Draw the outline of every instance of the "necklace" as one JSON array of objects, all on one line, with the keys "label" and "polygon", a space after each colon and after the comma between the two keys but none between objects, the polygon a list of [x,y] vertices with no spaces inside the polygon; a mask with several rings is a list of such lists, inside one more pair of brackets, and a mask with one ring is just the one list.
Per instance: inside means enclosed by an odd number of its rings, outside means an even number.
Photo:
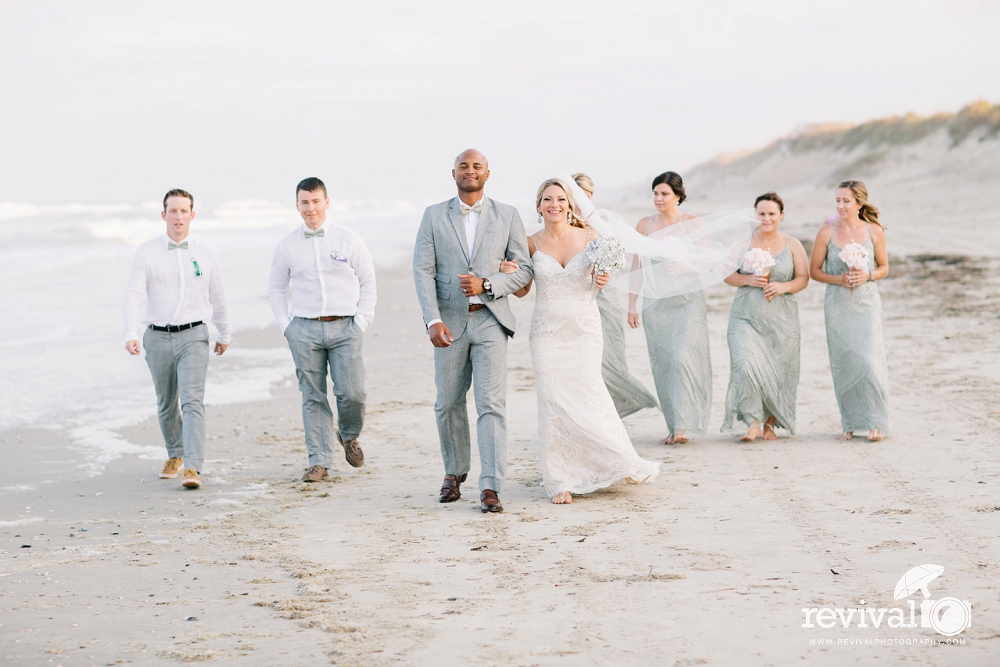
[{"label": "necklace", "polygon": [[[766,248],[769,254],[771,253],[771,243],[777,240],[777,234],[774,239],[773,238],[771,242],[767,243]],[[765,242],[762,235],[758,228],[757,235],[763,245]]]},{"label": "necklace", "polygon": [[852,231],[848,228],[846,226],[842,221],[838,221],[838,223],[845,231],[850,237],[850,242],[855,243],[854,235]]}]

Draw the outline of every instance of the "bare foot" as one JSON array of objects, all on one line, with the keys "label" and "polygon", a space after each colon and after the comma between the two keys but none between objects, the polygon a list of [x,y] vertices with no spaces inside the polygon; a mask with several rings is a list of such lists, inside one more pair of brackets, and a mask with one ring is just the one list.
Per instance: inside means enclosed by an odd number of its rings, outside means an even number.
[{"label": "bare foot", "polygon": [[838,440],[843,441],[852,440],[854,436],[853,431],[847,431],[838,436]]},{"label": "bare foot", "polygon": [[671,445],[675,444],[676,439],[674,434],[671,434],[666,437],[660,440],[660,444]]},{"label": "bare foot", "polygon": [[764,423],[763,438],[765,440],[776,440],[778,436],[774,433],[773,418]]},{"label": "bare foot", "polygon": [[750,427],[746,434],[740,438],[740,442],[751,442],[761,437],[762,434],[761,429],[758,423],[753,422]]},{"label": "bare foot", "polygon": [[552,503],[557,504],[568,504],[572,503],[572,497],[569,491],[565,491],[555,495],[552,499]]},{"label": "bare foot", "polygon": [[675,444],[685,444],[689,442],[690,439],[684,432],[680,431],[675,434],[674,439]]},{"label": "bare foot", "polygon": [[869,430],[868,440],[874,442],[881,441],[883,438],[881,431],[876,429]]}]

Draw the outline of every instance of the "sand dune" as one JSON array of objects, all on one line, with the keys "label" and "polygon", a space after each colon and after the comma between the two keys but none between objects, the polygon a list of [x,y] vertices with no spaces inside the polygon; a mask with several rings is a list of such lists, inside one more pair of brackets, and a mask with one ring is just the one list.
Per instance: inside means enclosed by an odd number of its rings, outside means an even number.
[{"label": "sand dune", "polygon": [[[751,206],[757,194],[775,189],[787,202],[786,229],[803,238],[811,238],[827,216],[834,214],[833,194],[838,182],[850,178],[866,181],[872,201],[882,208],[892,254],[949,253],[1000,255],[1000,105],[978,102],[953,115],[944,114],[928,117],[909,115],[876,120],[859,125],[821,125],[807,127],[791,136],[780,138],[762,148],[718,157],[683,172],[666,162],[663,168],[681,171],[689,197],[684,209],[699,213]],[[629,214],[631,219],[653,211],[647,181],[608,193],[601,204]]]}]

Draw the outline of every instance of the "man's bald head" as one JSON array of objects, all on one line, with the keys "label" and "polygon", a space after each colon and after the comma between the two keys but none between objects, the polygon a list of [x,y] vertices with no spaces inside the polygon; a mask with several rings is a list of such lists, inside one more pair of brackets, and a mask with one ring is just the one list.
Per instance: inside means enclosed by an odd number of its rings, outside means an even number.
[{"label": "man's bald head", "polygon": [[466,193],[470,196],[474,197],[473,202],[483,195],[475,193],[481,193],[489,177],[488,161],[482,153],[475,149],[467,149],[456,157],[452,174],[460,193]]},{"label": "man's bald head", "polygon": [[474,148],[470,148],[465,150],[456,157],[454,163],[454,167],[458,167],[463,162],[473,163],[478,162],[488,169],[488,160],[482,152]]}]

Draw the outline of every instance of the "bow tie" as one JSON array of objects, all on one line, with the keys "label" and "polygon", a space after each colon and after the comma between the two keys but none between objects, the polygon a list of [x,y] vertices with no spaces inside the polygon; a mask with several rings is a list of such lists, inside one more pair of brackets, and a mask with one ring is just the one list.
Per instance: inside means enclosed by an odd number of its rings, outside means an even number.
[{"label": "bow tie", "polygon": [[465,204],[460,202],[460,209],[463,216],[468,214],[471,210],[478,214],[482,211],[483,201],[481,198],[477,203],[472,206],[471,207]]},{"label": "bow tie", "polygon": [[309,238],[314,236],[325,237],[325,231],[323,227],[319,229],[314,231],[307,229],[305,231],[305,238]]},{"label": "bow tie", "polygon": [[173,250],[179,248],[184,249],[188,249],[189,245],[187,239],[178,244],[172,241],[168,241],[168,250]]}]

